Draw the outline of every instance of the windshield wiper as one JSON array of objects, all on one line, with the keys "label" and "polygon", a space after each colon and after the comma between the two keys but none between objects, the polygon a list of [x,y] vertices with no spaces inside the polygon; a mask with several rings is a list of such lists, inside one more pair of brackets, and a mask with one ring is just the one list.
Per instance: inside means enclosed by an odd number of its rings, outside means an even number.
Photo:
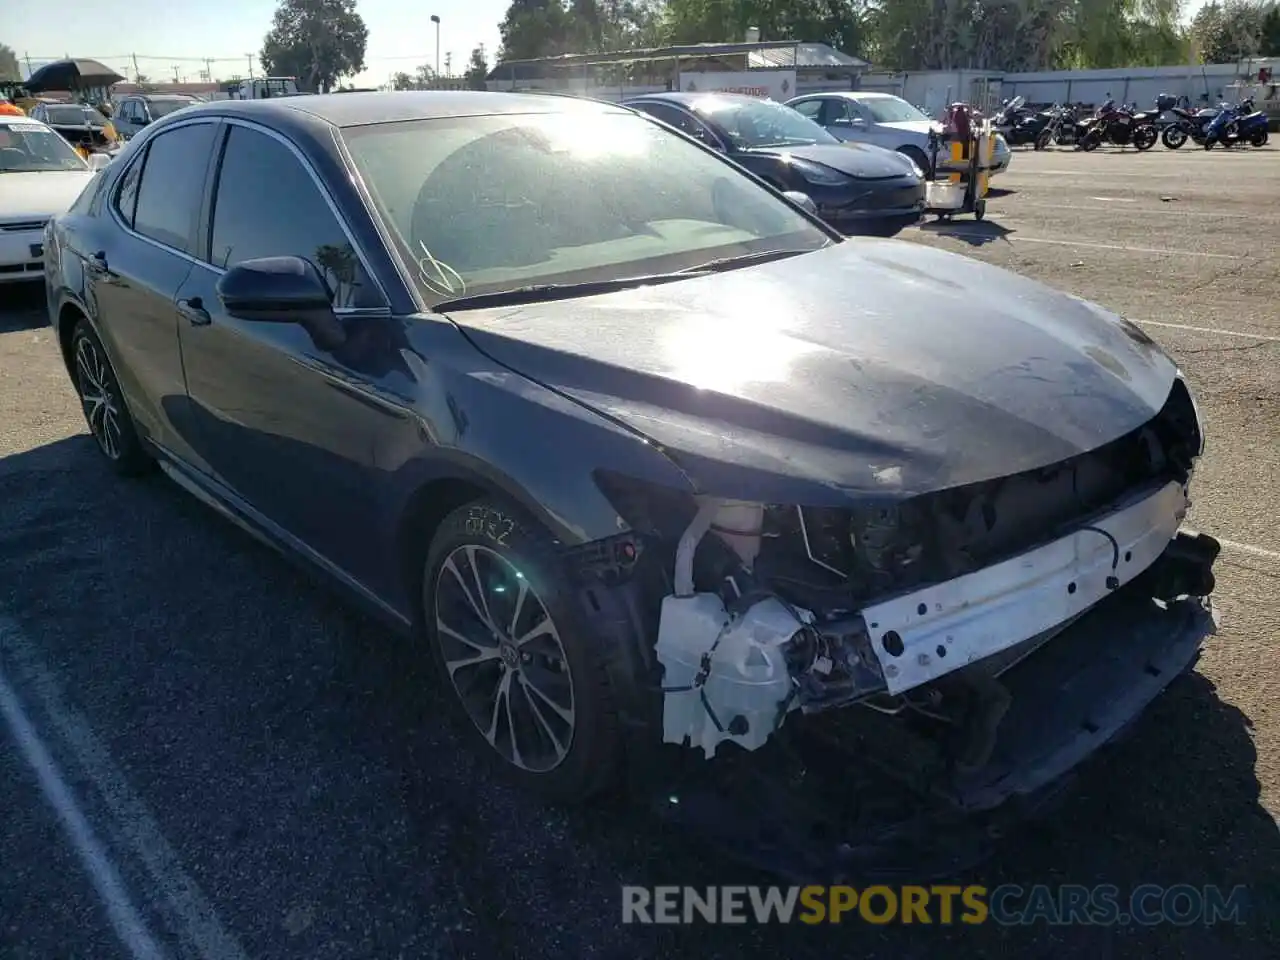
[{"label": "windshield wiper", "polygon": [[464,310],[542,302],[603,294],[645,285],[683,280],[699,274],[695,271],[648,275],[587,282],[539,284],[458,297],[438,302],[432,306],[432,310],[443,313],[452,310]]},{"label": "windshield wiper", "polygon": [[729,269],[795,256],[811,251],[784,249],[764,251],[717,259],[675,272],[627,277],[607,280],[557,284],[538,284],[453,298],[435,303],[431,310],[443,313],[452,310],[481,309],[490,307],[516,305],[604,294],[640,286],[685,280]]},{"label": "windshield wiper", "polygon": [[810,252],[810,250],[784,249],[776,249],[714,259],[679,272],[681,276],[700,275],[788,258]]}]

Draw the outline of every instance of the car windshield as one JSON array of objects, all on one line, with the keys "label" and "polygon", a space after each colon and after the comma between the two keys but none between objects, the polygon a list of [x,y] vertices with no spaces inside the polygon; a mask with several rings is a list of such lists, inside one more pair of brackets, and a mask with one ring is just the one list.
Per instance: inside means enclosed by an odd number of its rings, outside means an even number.
[{"label": "car windshield", "polygon": [[354,163],[406,258],[419,289],[429,303],[535,285],[613,281],[690,269],[715,259],[776,251],[813,251],[833,240],[791,205],[770,193],[723,160],[638,114],[603,112],[593,107],[561,113],[452,118],[375,124],[342,130]]},{"label": "car windshield", "polygon": [[77,105],[58,105],[46,107],[47,122],[54,125],[103,126],[105,122],[103,115],[95,109],[90,107]]},{"label": "car windshield", "polygon": [[64,139],[45,127],[34,123],[16,123],[12,124],[0,124],[0,174],[7,173],[74,170],[85,170],[87,165]]},{"label": "car windshield", "polygon": [[875,121],[881,123],[930,120],[923,112],[908,102],[898,97],[887,96],[863,99],[859,102],[872,116]]},{"label": "car windshield", "polygon": [[791,108],[772,101],[750,99],[708,97],[694,103],[694,110],[722,129],[734,145],[740,149],[817,144],[836,144],[841,142],[816,123]]},{"label": "car windshield", "polygon": [[153,118],[158,119],[185,107],[191,106],[195,101],[190,100],[181,99],[179,100],[153,100],[149,102],[149,108]]}]

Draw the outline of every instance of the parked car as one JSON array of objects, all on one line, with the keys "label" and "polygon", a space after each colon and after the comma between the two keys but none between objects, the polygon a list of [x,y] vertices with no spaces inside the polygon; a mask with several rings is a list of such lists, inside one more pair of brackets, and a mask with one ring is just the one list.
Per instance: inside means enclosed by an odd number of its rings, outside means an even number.
[{"label": "parked car", "polygon": [[196,104],[200,102],[196,97],[178,94],[137,94],[123,97],[116,101],[113,122],[121,137],[127,140],[131,138],[153,122],[176,111]]},{"label": "parked car", "polygon": [[[841,235],[718,153],[616,104],[522,93],[407,92],[206,103],[151,124],[46,235],[50,321],[96,445],[115,472],[136,475],[155,465],[224,516],[320,572],[420,645],[474,744],[518,781],[555,799],[585,799],[612,784],[624,768],[667,798],[673,771],[755,768],[751,802],[825,784],[846,800],[851,781],[912,793],[911,810],[944,810],[950,837],[963,816],[1032,803],[1133,720],[1194,658],[1213,621],[1200,598],[1212,591],[1213,540],[1179,531],[1203,437],[1194,401],[1176,365],[1136,327],[1104,309],[990,265],[924,245]],[[765,818],[776,856],[827,842],[792,809]],[[755,833],[724,817],[740,848]]]},{"label": "parked car", "polygon": [[51,218],[67,210],[94,176],[95,171],[65,140],[44,124],[26,116],[0,115],[0,284],[43,277],[43,248],[45,227]]},{"label": "parked car", "polygon": [[624,105],[659,119],[725,155],[780,191],[796,191],[810,196],[823,219],[860,232],[893,233],[919,220],[924,208],[925,194],[922,169],[912,160],[875,147],[844,144],[798,113],[773,101],[735,94],[659,93],[626,101]]},{"label": "parked car", "polygon": [[[925,169],[929,168],[930,130],[942,131],[942,124],[900,97],[878,92],[842,92],[838,91],[799,96],[786,103],[842,141],[872,144],[903,153]],[[997,132],[993,145],[993,176],[1007,169],[1012,155],[1006,139]],[[938,153],[938,168],[943,171],[952,165],[945,150]]]},{"label": "parked car", "polygon": [[76,149],[85,158],[92,154],[110,154],[119,148],[118,134],[110,120],[93,105],[74,103],[39,103],[31,108],[30,117],[43,123],[52,129]]}]

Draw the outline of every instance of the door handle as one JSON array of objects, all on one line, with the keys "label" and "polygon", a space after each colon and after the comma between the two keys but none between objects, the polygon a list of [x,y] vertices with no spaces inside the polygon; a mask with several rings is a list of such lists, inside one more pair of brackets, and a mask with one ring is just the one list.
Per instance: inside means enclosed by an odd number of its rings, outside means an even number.
[{"label": "door handle", "polygon": [[194,326],[203,326],[211,324],[211,315],[204,309],[201,297],[194,297],[187,299],[178,299],[177,304],[178,313]]},{"label": "door handle", "polygon": [[104,283],[117,283],[118,275],[110,270],[105,251],[98,251],[89,255],[86,260],[87,267],[90,272],[102,278]]}]

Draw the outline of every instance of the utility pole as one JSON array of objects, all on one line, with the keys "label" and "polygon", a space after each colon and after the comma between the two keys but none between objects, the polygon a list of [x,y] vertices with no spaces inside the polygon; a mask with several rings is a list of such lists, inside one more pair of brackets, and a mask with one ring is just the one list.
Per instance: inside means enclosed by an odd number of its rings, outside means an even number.
[{"label": "utility pole", "polygon": [[445,77],[452,77],[452,51],[446,52],[444,61],[445,65]]},{"label": "utility pole", "polygon": [[438,15],[432,14],[430,19],[435,25],[435,38],[436,42],[435,63],[435,72],[438,78],[440,74],[440,31],[441,19]]},{"label": "utility pole", "polygon": [[31,63],[29,52],[24,52],[24,57],[26,64],[28,78],[33,71]]},{"label": "utility pole", "polygon": [[212,82],[212,58],[205,58],[204,62],[206,67],[205,74],[205,78],[206,82]]},{"label": "utility pole", "polygon": [[179,65],[172,65],[173,76],[175,84],[180,82],[179,79]]},{"label": "utility pole", "polygon": [[254,78],[253,62],[254,58],[253,54],[245,54],[248,60],[249,74],[249,79],[252,81]]}]

